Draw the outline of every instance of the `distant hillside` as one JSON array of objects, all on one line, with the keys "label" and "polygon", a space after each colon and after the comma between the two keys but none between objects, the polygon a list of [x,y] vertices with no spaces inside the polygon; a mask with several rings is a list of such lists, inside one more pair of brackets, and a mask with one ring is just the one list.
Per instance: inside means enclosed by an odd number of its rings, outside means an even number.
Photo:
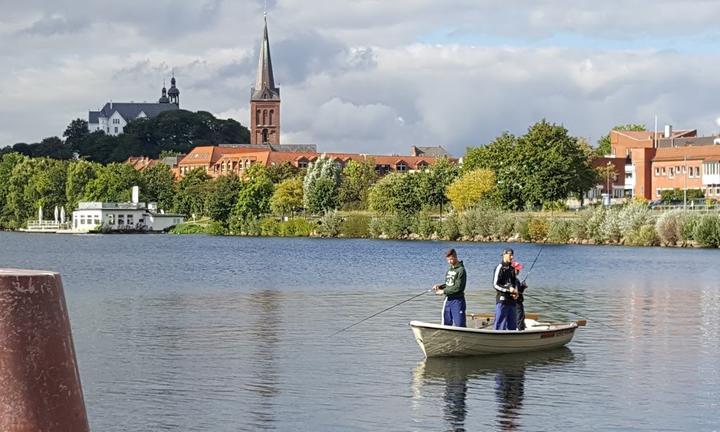
[{"label": "distant hillside", "polygon": [[212,114],[204,111],[192,112],[183,110],[165,112],[151,119],[140,119],[131,121],[125,128],[125,133],[117,136],[106,135],[101,131],[89,132],[87,120],[77,119],[71,122],[64,133],[65,141],[57,137],[51,137],[34,144],[20,143],[0,149],[0,154],[15,152],[32,157],[48,157],[56,159],[71,159],[75,153],[88,160],[103,163],[119,162],[124,161],[130,156],[147,156],[156,159],[162,151],[186,153],[195,146],[207,144],[234,143],[250,144],[250,132],[245,126],[232,119],[224,120],[215,118]]}]

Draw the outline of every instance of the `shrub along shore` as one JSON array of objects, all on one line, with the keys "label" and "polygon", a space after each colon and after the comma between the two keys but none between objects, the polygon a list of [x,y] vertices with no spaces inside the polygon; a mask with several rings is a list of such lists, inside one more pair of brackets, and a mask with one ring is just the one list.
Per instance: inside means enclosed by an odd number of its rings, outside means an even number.
[{"label": "shrub along shore", "polygon": [[476,208],[460,213],[447,214],[442,218],[425,211],[412,215],[395,214],[375,215],[364,212],[329,212],[320,217],[295,217],[284,220],[274,217],[247,219],[233,230],[209,219],[187,222],[174,228],[170,233],[225,235],[363,238],[495,242],[524,242],[570,244],[602,244],[635,246],[720,247],[720,212],[706,212],[675,210],[661,212],[649,209],[646,203],[637,201],[618,207],[598,207],[572,212],[511,212],[489,207]]}]

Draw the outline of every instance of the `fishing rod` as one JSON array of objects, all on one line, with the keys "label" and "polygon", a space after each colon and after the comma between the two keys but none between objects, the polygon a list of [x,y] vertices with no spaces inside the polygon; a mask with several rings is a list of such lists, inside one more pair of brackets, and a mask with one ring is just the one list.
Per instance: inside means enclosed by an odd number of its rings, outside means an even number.
[{"label": "fishing rod", "polygon": [[385,309],[359,321],[333,333],[331,336],[338,334],[366,321],[385,312],[403,304],[414,299],[423,295],[433,290],[431,289],[429,290],[425,290],[422,292],[409,298],[391,306]]},{"label": "fishing rod", "polygon": [[532,263],[528,271],[522,281],[523,284],[526,281],[530,274],[542,251],[543,250],[543,246],[541,246]]}]

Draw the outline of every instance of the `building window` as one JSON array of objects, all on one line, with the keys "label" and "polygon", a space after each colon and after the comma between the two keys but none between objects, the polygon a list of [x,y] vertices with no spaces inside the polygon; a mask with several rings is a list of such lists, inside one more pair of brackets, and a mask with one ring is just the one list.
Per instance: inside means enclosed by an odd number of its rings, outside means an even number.
[{"label": "building window", "polygon": [[698,166],[699,167],[695,167],[696,178],[697,177],[701,176],[700,175],[700,167]]},{"label": "building window", "polygon": [[80,219],[80,224],[85,226],[86,222],[85,216],[81,216]]},{"label": "building window", "polygon": [[660,168],[656,167],[655,170],[655,176],[659,176],[660,174]]},{"label": "building window", "polygon": [[396,171],[399,172],[405,172],[407,169],[407,165],[403,162],[401,162],[396,165]]},{"label": "building window", "polygon": [[268,143],[268,129],[263,129],[262,134],[262,142],[264,143]]},{"label": "building window", "polygon": [[134,224],[134,219],[133,215],[127,215],[127,225],[129,225],[129,226]]},{"label": "building window", "polygon": [[273,122],[274,110],[270,110],[269,113],[269,124],[271,125],[275,124]]},{"label": "building window", "polygon": [[118,215],[118,226],[123,226],[125,223],[123,215]]},{"label": "building window", "polygon": [[665,167],[662,167],[661,169],[662,175],[665,175],[666,174],[666,170]]},{"label": "building window", "polygon": [[306,169],[307,168],[309,164],[307,160],[305,159],[300,159],[298,162],[298,168],[302,169]]},{"label": "building window", "polygon": [[114,225],[115,223],[115,218],[113,214],[109,214],[111,215],[108,215],[108,224],[110,225]]},{"label": "building window", "polygon": [[672,167],[671,166],[668,170],[668,176],[669,178],[673,178],[674,176],[674,168]]},{"label": "building window", "polygon": [[263,110],[263,120],[262,124],[265,125],[267,124],[267,110]]},{"label": "building window", "polygon": [[259,125],[260,123],[260,118],[261,112],[262,111],[258,110],[256,112],[256,125]]},{"label": "building window", "polygon": [[118,133],[118,127],[114,127],[114,133]]}]

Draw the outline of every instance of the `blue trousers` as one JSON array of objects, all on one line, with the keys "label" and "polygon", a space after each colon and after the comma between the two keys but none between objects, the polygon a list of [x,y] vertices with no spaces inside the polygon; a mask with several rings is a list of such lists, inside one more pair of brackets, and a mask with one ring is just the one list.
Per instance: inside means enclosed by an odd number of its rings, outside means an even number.
[{"label": "blue trousers", "polygon": [[495,330],[517,330],[517,317],[516,304],[514,303],[510,304],[496,303],[494,327]]},{"label": "blue trousers", "polygon": [[466,302],[464,298],[446,298],[444,302],[442,325],[450,325],[460,327],[466,327]]}]

